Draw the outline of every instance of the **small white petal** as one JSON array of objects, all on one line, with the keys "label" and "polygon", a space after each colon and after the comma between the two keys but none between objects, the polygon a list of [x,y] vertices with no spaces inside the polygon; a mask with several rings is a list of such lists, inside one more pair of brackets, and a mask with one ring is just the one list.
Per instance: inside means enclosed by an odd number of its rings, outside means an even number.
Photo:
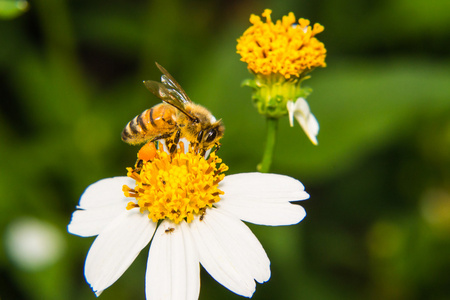
[{"label": "small white petal", "polygon": [[319,129],[319,125],[314,115],[310,114],[306,117],[300,113],[296,113],[295,116],[297,120],[308,137],[314,145],[317,145],[318,143],[316,136],[318,135]]},{"label": "small white petal", "polygon": [[287,103],[287,109],[289,114],[289,118],[290,126],[293,127],[293,122],[294,116],[308,137],[314,145],[318,145],[317,137],[319,130],[319,125],[316,118],[310,111],[309,105],[305,99],[300,97],[294,102],[290,100]]},{"label": "small white petal", "polygon": [[[294,116],[308,137],[314,145],[319,144],[316,137],[319,131],[319,125],[317,120],[311,112],[309,106],[307,102],[304,98],[298,98],[295,104],[295,106],[292,110],[292,106],[290,111],[288,106],[288,108],[290,115],[293,110]],[[291,124],[292,127],[292,121]]]},{"label": "small white petal", "polygon": [[125,201],[125,206],[128,201],[122,190],[123,185],[126,185],[134,189],[135,184],[135,180],[125,176],[103,179],[87,187],[87,188],[80,198],[79,204],[78,208],[83,209],[87,209],[95,207],[109,206],[113,204],[122,203]]},{"label": "small white petal", "polygon": [[299,205],[291,204],[290,201],[297,201],[309,198],[309,196],[304,190],[304,186],[297,180],[288,176],[275,174],[255,173],[242,173],[233,175],[226,176],[219,186],[225,193],[222,198],[216,205],[218,208],[226,210],[244,221],[256,224],[276,226],[281,225],[290,225],[298,223],[305,217],[306,213],[304,209]]},{"label": "small white petal", "polygon": [[248,227],[236,217],[231,215],[226,212],[221,212],[220,209],[208,209],[202,221],[198,218],[193,221],[190,225],[192,235],[195,241],[199,254],[200,262],[212,277],[225,287],[237,294],[248,297],[252,296],[255,290],[256,285],[254,280],[261,282],[267,281],[270,277],[270,262],[263,248],[260,243]]},{"label": "small white petal", "polygon": [[138,209],[128,211],[126,210],[103,230],[94,241],[87,256],[85,264],[85,276],[87,281],[91,286],[95,293],[99,293],[114,283],[125,271],[135,259],[141,250],[148,244],[151,239],[156,227],[155,223],[148,219],[147,215],[141,214]]},{"label": "small white petal", "polygon": [[309,106],[307,102],[304,98],[301,97],[297,99],[295,103],[295,111],[301,112],[306,115],[310,114],[310,110]]},{"label": "small white petal", "polygon": [[288,100],[287,105],[287,110],[288,110],[290,126],[293,127],[294,125],[294,121],[293,123],[294,118],[294,114],[295,106],[294,102],[290,100]]},{"label": "small white petal", "polygon": [[316,136],[318,134],[319,130],[319,125],[317,120],[313,114],[310,114],[308,119],[307,122],[308,132],[310,132],[312,136]]},{"label": "small white petal", "polygon": [[177,300],[193,300],[198,299],[200,288],[200,276],[198,255],[191,236],[190,237],[188,225],[184,221],[177,225],[174,223],[166,220],[161,223],[156,232],[151,244],[148,260],[146,275],[146,299]]}]

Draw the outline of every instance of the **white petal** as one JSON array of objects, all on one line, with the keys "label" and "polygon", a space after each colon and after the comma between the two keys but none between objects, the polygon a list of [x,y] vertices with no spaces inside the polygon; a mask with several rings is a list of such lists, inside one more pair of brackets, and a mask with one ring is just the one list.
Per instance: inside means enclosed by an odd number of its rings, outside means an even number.
[{"label": "white petal", "polygon": [[307,122],[308,130],[313,136],[317,136],[317,135],[319,131],[319,125],[317,120],[313,114],[310,114]]},{"label": "white petal", "polygon": [[123,184],[134,188],[135,182],[133,179],[126,177],[115,177],[101,180],[89,186],[82,195],[79,202],[78,210],[73,213],[71,221],[68,227],[68,231],[73,234],[85,237],[97,235],[115,218],[126,209],[126,205],[131,200],[125,196],[122,190]]},{"label": "white petal", "polygon": [[117,204],[108,206],[91,208],[87,210],[77,210],[72,214],[72,218],[70,223],[67,228],[69,233],[85,237],[98,235],[105,227],[123,212],[126,210],[126,201],[122,204]]},{"label": "white petal", "polygon": [[290,126],[293,127],[294,125],[293,121],[294,119],[294,115],[295,105],[293,101],[289,100],[287,102],[287,110],[288,110]]},{"label": "white petal", "polygon": [[85,191],[82,195],[80,199],[78,208],[85,209],[96,207],[109,206],[115,204],[127,203],[129,198],[125,197],[125,196],[122,190],[123,185],[127,185],[132,188],[136,187],[135,186],[135,180],[125,176],[103,179],[87,187]]},{"label": "white petal", "polygon": [[304,191],[304,187],[302,183],[296,179],[285,175],[263,173],[253,172],[248,173],[242,173],[225,176],[219,185],[219,188],[225,192],[225,196],[229,197],[233,197],[233,201],[237,197],[256,199],[259,201],[270,202],[288,202],[308,199],[309,195]]},{"label": "white petal", "polygon": [[308,104],[305,98],[300,97],[296,99],[295,105],[295,109],[293,109],[297,112],[301,112],[306,115],[310,114],[310,109]]},{"label": "white petal", "polygon": [[136,209],[128,211],[126,210],[122,214],[107,226],[97,237],[91,247],[87,256],[85,264],[85,276],[87,281],[91,286],[94,291],[98,294],[111,285],[120,277],[135,259],[141,250],[148,244],[151,239],[156,227],[155,223],[150,220],[147,215],[141,213]]},{"label": "white petal", "polygon": [[193,221],[190,225],[192,236],[199,252],[200,262],[203,266],[213,278],[230,290],[242,296],[251,297],[255,290],[255,280],[259,282],[266,282],[270,277],[270,262],[263,248],[257,239],[251,231],[245,224],[235,217],[218,209],[208,209],[202,221],[198,218]]},{"label": "white petal", "polygon": [[221,201],[215,204],[217,208],[223,209],[235,215],[242,220],[253,223],[263,225],[289,225],[298,223],[305,217],[306,213],[304,209],[299,205],[288,203],[291,201],[297,201],[309,198],[309,195],[304,191],[304,187],[301,182],[291,177],[277,174],[255,173],[242,173],[226,176],[219,186],[225,193],[222,197]]},{"label": "white petal", "polygon": [[158,228],[152,241],[149,254],[146,275],[146,299],[183,300],[193,300],[198,299],[200,288],[200,280],[199,261],[197,251],[190,235],[188,226],[184,221],[177,225],[169,221],[163,221]]},{"label": "white petal", "polygon": [[289,203],[284,204],[274,203],[258,203],[258,201],[247,201],[227,203],[224,200],[223,205],[218,206],[219,208],[227,211],[244,221],[260,225],[276,226],[297,224],[306,216],[306,212],[302,206]]},{"label": "white petal", "polygon": [[307,102],[304,98],[298,98],[295,104],[294,115],[297,120],[308,137],[314,145],[318,144],[316,137],[319,131],[319,125],[317,120],[311,112],[309,106]]},{"label": "white petal", "polygon": [[310,114],[306,117],[299,113],[296,113],[295,116],[297,120],[308,137],[314,145],[318,145],[317,137],[319,130],[319,125],[317,121],[317,120],[313,114]]}]

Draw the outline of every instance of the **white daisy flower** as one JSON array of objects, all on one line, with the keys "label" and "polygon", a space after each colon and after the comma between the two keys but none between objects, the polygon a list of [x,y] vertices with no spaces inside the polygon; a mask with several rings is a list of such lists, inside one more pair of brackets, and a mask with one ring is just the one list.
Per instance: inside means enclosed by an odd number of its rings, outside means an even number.
[{"label": "white daisy flower", "polygon": [[128,177],[114,177],[101,180],[89,186],[83,194],[68,226],[69,233],[85,237],[98,235],[88,253],[85,264],[85,277],[97,296],[116,281],[132,263],[143,248],[151,242],[146,273],[146,299],[198,299],[200,288],[200,263],[212,277],[234,293],[250,298],[255,291],[256,281],[262,283],[270,279],[270,262],[261,244],[251,231],[242,221],[271,226],[297,224],[307,215],[303,207],[289,203],[309,198],[301,182],[290,177],[276,174],[244,173],[226,176],[222,173],[229,168],[212,152],[207,160],[198,154],[180,150],[172,157],[160,148],[152,159],[135,168],[128,168]]},{"label": "white daisy flower", "polygon": [[308,104],[305,99],[300,97],[294,102],[290,100],[287,103],[287,108],[289,115],[290,126],[292,127],[294,126],[293,121],[294,117],[298,122],[301,126],[308,137],[314,145],[318,145],[317,137],[319,130],[319,125],[317,120],[311,112]]}]

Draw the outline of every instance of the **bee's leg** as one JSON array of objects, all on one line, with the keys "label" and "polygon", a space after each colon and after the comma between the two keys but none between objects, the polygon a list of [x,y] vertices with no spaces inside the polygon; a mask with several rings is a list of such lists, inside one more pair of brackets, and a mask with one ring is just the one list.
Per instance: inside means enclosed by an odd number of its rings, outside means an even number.
[{"label": "bee's leg", "polygon": [[[192,143],[192,147],[194,151],[195,152],[199,153],[199,149],[202,148],[200,149],[204,148],[199,146],[203,144],[203,142],[202,144],[204,133],[204,131],[202,130],[198,133],[197,138],[197,142],[193,143],[195,142]],[[202,153],[199,154],[203,155]]]},{"label": "bee's leg", "polygon": [[137,159],[137,162],[136,160],[134,171],[138,173],[139,174],[141,172],[144,162],[142,159]]},{"label": "bee's leg", "polygon": [[[150,142],[157,142],[164,139],[165,142],[167,147],[169,147],[169,144],[171,144],[172,140],[168,138],[172,135],[169,133],[165,133],[167,134],[164,134],[157,136],[149,141]],[[161,146],[159,143],[157,148],[159,149]]]},{"label": "bee's leg", "polygon": [[177,130],[175,134],[175,136],[173,140],[174,144],[178,144],[180,139],[181,134],[180,130]]},{"label": "bee's leg", "polygon": [[174,135],[173,139],[167,139],[166,141],[166,145],[168,148],[170,154],[172,154],[176,152],[177,146],[180,139],[181,134],[180,130],[177,130]]},{"label": "bee's leg", "polygon": [[170,147],[169,152],[170,154],[174,154],[175,153],[177,148],[177,144],[172,143]]},{"label": "bee's leg", "polygon": [[173,140],[171,138],[167,138],[163,141],[165,141],[165,144],[170,154],[174,153],[170,150],[172,149],[174,144],[173,145]]},{"label": "bee's leg", "polygon": [[162,139],[166,139],[165,140],[171,136],[171,134],[169,133],[168,133],[161,135],[157,136],[149,141],[150,142],[155,142]]}]

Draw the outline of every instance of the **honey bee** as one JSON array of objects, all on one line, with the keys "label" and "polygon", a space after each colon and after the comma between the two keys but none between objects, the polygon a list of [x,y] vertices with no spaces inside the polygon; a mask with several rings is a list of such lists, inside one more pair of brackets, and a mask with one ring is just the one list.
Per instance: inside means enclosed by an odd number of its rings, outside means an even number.
[{"label": "honey bee", "polygon": [[219,148],[219,141],[222,137],[224,133],[224,126],[221,120],[216,120],[209,110],[200,105],[193,103],[179,84],[162,66],[156,63],[157,66],[162,73],[161,82],[151,81],[144,81],[145,86],[155,95],[163,101],[163,103],[158,104],[138,115],[125,126],[121,136],[124,142],[134,145],[146,142],[153,142],[161,139],[165,141],[170,153],[175,153],[180,138],[186,138],[191,144],[195,150],[203,154],[209,149],[215,146]]}]

